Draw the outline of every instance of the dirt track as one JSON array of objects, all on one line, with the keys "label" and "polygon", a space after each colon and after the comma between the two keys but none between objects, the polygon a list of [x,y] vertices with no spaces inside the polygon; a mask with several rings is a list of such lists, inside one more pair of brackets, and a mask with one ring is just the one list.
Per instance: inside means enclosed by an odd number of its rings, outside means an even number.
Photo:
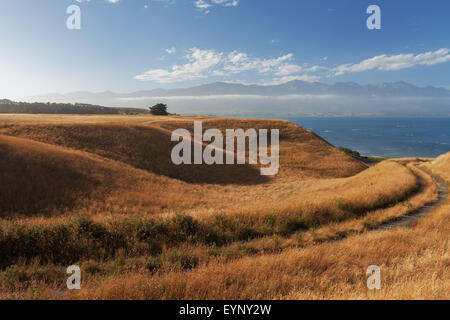
[{"label": "dirt track", "polygon": [[420,208],[393,221],[382,224],[376,229],[393,229],[398,227],[402,227],[409,226],[414,222],[426,215],[430,213],[435,209],[441,205],[446,199],[448,195],[448,189],[445,183],[438,178],[428,173],[427,173],[439,186],[438,199]]}]

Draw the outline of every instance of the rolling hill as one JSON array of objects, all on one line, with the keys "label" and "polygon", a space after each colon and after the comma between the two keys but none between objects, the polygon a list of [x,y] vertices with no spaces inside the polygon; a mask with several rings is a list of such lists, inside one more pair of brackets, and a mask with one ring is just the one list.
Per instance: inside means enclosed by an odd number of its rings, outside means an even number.
[{"label": "rolling hill", "polygon": [[[0,298],[15,297],[60,297],[65,281],[65,267],[75,263],[82,267],[87,291],[80,292],[80,298],[170,298],[269,297],[303,294],[290,285],[298,283],[291,269],[297,265],[315,279],[324,275],[320,270],[334,263],[335,252],[342,256],[354,252],[346,245],[329,248],[329,242],[347,238],[360,256],[351,255],[339,261],[357,261],[366,248],[353,235],[364,237],[366,232],[416,210],[433,199],[438,194],[433,179],[418,167],[426,163],[433,170],[444,170],[448,163],[444,156],[432,163],[416,159],[388,160],[370,167],[334,147],[313,133],[287,121],[173,116],[169,117],[108,115],[10,115],[0,115],[0,248]],[[203,129],[250,128],[280,129],[280,173],[274,177],[260,177],[257,165],[225,166],[173,166],[169,156],[173,143],[170,138],[172,130],[180,128],[192,129],[194,120],[203,120]],[[279,290],[279,286],[262,278],[264,273],[277,274],[278,270],[288,291]],[[402,245],[406,241],[393,235],[389,245],[383,242],[383,249],[399,243],[410,254],[415,254],[414,248]],[[199,283],[204,290],[183,290],[184,285],[194,289]],[[348,270],[344,268],[338,273],[345,278]],[[230,279],[240,286],[224,285]],[[248,275],[258,269],[253,278]],[[434,238],[440,239],[439,229]],[[321,257],[317,260],[311,250]]]}]

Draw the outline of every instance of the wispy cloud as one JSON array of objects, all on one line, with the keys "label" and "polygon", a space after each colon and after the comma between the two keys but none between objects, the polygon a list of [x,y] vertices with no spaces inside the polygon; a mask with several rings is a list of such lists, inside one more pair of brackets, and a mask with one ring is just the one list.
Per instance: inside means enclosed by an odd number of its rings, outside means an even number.
[{"label": "wispy cloud", "polygon": [[165,49],[165,53],[166,52],[169,54],[175,54],[176,52],[176,48],[174,47],[169,48]]},{"label": "wispy cloud", "polygon": [[[158,83],[173,83],[211,77],[220,77],[225,81],[234,81],[233,77],[246,73],[251,73],[261,80],[256,83],[265,84],[277,84],[295,80],[300,80],[312,82],[325,78],[334,77],[350,73],[369,71],[374,70],[393,71],[420,66],[430,66],[450,61],[450,49],[444,48],[419,54],[410,53],[406,54],[390,55],[385,54],[364,60],[358,63],[350,63],[332,67],[317,65],[311,66],[307,63],[297,64],[292,53],[285,54],[278,57],[265,58],[253,57],[246,53],[237,51],[227,53],[195,48],[190,48],[184,57],[187,61],[185,64],[175,65],[168,69],[151,69],[133,78],[142,81],[150,81]],[[170,48],[165,51],[171,55],[176,52],[176,48]],[[328,58],[321,58],[322,63],[328,62]]]},{"label": "wispy cloud", "polygon": [[180,82],[213,76],[225,77],[240,74],[246,72],[255,72],[261,75],[283,78],[304,71],[305,73],[310,72],[310,69],[304,69],[293,62],[294,58],[293,54],[289,53],[275,58],[265,58],[251,57],[246,53],[235,51],[227,54],[213,50],[204,50],[196,48],[190,48],[184,58],[189,61],[185,64],[172,66],[171,69],[151,69],[142,74],[135,76],[135,79],[143,81],[151,81],[159,83],[169,83]]},{"label": "wispy cloud", "polygon": [[301,67],[289,62],[294,59],[291,53],[281,56],[277,58],[268,58],[264,59],[258,58],[251,58],[245,53],[234,51],[227,55],[227,57],[224,63],[223,71],[228,74],[233,74],[240,73],[246,71],[256,71],[261,74],[274,73],[287,73],[289,74],[300,70]]},{"label": "wispy cloud", "polygon": [[435,51],[431,51],[415,55],[413,53],[393,55],[388,55],[384,54],[367,59],[355,64],[344,64],[334,68],[331,71],[332,75],[339,76],[348,73],[360,72],[372,70],[394,71],[419,66],[430,66],[443,63],[450,61],[450,50],[446,48],[442,48]]},{"label": "wispy cloud", "polygon": [[[200,9],[201,10],[205,13],[209,13],[211,8],[215,6],[235,7],[239,5],[239,0],[191,0],[196,8]],[[159,3],[163,3],[166,5],[172,5],[176,3],[176,0],[149,0],[152,2]],[[109,3],[117,3],[121,1],[122,0],[103,0]],[[74,0],[80,3],[86,2],[90,2],[92,0]],[[147,8],[149,7],[147,4],[143,6]]]},{"label": "wispy cloud", "polygon": [[189,62],[183,65],[174,65],[171,70],[157,69],[152,69],[140,75],[134,76],[135,79],[143,81],[151,81],[159,83],[170,83],[187,81],[207,77],[207,71],[211,71],[215,67],[222,61],[222,53],[217,53],[213,50],[203,50],[195,48],[190,48],[185,57]]},{"label": "wispy cloud", "polygon": [[209,13],[211,7],[218,5],[220,5],[228,7],[234,7],[238,5],[239,4],[239,0],[195,0],[194,3],[197,8],[205,12],[205,13]]}]

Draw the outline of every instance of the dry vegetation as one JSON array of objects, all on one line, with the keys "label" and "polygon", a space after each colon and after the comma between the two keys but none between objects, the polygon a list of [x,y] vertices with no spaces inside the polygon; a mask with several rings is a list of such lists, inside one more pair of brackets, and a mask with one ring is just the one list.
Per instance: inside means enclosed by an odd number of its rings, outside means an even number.
[{"label": "dry vegetation", "polygon": [[[72,116],[0,115],[0,264],[0,298],[138,298],[149,299],[182,298],[215,299],[230,298],[267,299],[301,298],[449,298],[448,264],[448,203],[410,229],[366,232],[413,211],[438,197],[436,184],[424,170],[450,182],[450,156],[423,163],[415,160],[385,161],[370,168],[335,148],[314,134],[287,121],[273,120],[238,120],[211,118],[196,118],[204,121],[203,128],[280,128],[280,174],[274,178],[261,177],[257,166],[174,166],[170,160],[170,132],[178,128],[192,128],[194,118],[138,116]],[[69,264],[80,264],[83,272],[83,289],[75,294],[64,291],[65,269]],[[365,287],[365,268],[371,264],[382,266],[384,287],[379,293],[369,293]]]}]

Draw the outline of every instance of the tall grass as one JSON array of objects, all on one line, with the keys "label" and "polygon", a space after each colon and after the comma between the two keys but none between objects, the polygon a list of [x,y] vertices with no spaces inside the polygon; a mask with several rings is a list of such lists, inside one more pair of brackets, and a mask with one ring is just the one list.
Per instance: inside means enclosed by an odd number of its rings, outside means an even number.
[{"label": "tall grass", "polygon": [[[48,116],[46,121],[30,116],[19,116],[20,122],[8,117],[9,125],[0,129],[0,152],[1,176],[0,196],[0,297],[53,297],[64,288],[65,267],[72,264],[81,264],[87,286],[78,297],[97,298],[269,298],[301,296],[303,282],[295,280],[303,274],[325,281],[340,279],[319,271],[341,262],[348,265],[356,256],[346,257],[348,247],[316,246],[321,242],[363,232],[382,222],[405,214],[424,204],[435,196],[436,191],[430,177],[407,162],[385,161],[370,168],[346,155],[312,133],[285,121],[241,120],[204,118],[204,128],[281,128],[281,170],[277,177],[262,181],[256,167],[245,166],[236,171],[219,167],[178,168],[169,164],[171,130],[181,127],[192,128],[192,118]],[[363,254],[364,244],[355,240],[348,240],[356,247],[348,252]],[[429,170],[448,167],[444,157],[431,166]],[[341,258],[325,260],[315,253],[334,255],[334,249]],[[343,270],[339,275],[357,281],[358,277]],[[319,292],[310,288],[306,291],[314,297],[326,289],[320,286]],[[294,272],[284,263],[291,263],[300,269]]]},{"label": "tall grass", "polygon": [[[126,299],[449,299],[450,274],[448,273],[449,247],[448,235],[450,231],[450,203],[448,199],[445,204],[410,228],[404,228],[387,231],[376,231],[355,237],[350,237],[340,242],[327,243],[299,250],[295,249],[286,250],[279,254],[244,258],[228,263],[213,263],[201,266],[189,273],[172,272],[156,277],[149,278],[132,272],[121,275],[92,279],[87,288],[76,294],[67,297],[96,299],[101,298]],[[382,273],[381,290],[371,291],[366,288],[366,268],[374,264],[380,266]],[[450,170],[448,154],[443,160],[426,165],[433,173],[448,178]]]}]

